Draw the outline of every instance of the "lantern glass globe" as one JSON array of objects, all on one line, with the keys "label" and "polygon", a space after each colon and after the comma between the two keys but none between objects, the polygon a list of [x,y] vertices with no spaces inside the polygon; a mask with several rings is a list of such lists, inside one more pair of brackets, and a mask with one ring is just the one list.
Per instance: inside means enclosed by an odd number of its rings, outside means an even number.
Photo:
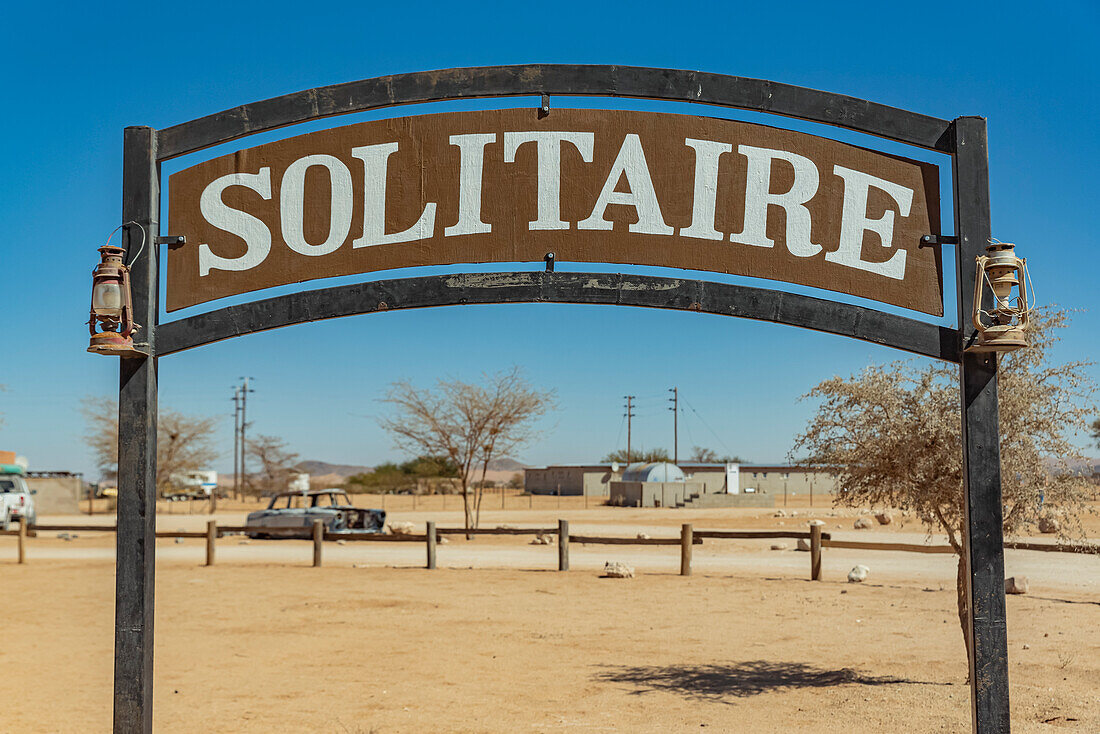
[{"label": "lantern glass globe", "polygon": [[120,284],[108,282],[94,284],[92,298],[92,308],[98,316],[117,317],[122,316],[123,302],[122,290]]}]

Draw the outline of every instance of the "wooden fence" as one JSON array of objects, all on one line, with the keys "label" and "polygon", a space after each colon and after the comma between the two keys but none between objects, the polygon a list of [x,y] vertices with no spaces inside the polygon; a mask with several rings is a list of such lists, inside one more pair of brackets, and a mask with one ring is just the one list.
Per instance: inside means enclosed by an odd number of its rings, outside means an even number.
[{"label": "wooden fence", "polygon": [[[559,520],[556,528],[515,528],[505,527],[474,529],[457,528],[437,528],[434,522],[428,521],[424,534],[387,534],[363,532],[327,532],[322,521],[315,521],[312,528],[260,528],[253,526],[220,526],[212,519],[204,531],[156,531],[156,538],[206,538],[206,566],[215,565],[217,537],[260,532],[269,537],[308,537],[313,543],[313,567],[322,566],[324,541],[408,542],[425,544],[427,569],[437,568],[437,542],[444,535],[513,535],[556,535],[559,571],[569,571],[569,543],[644,546],[658,545],[679,546],[681,555],[680,575],[691,575],[692,547],[703,543],[705,539],[792,539],[810,541],[810,580],[821,580],[821,548],[838,548],[859,550],[948,554],[955,553],[951,545],[934,545],[833,540],[819,525],[811,525],[808,531],[785,530],[774,531],[694,530],[692,524],[683,523],[679,537],[636,537],[590,536],[571,534],[567,520]],[[116,525],[74,525],[46,524],[27,526],[21,523],[18,530],[0,531],[0,535],[18,536],[18,564],[26,563],[26,540],[40,532],[116,532]],[[1100,555],[1100,546],[1008,541],[1003,544],[1006,549],[1093,554]]]}]

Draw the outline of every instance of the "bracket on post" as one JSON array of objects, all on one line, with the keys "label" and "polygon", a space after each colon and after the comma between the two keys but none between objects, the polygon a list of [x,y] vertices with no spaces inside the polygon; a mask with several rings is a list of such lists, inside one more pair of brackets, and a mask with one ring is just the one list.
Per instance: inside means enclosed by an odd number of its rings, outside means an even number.
[{"label": "bracket on post", "polygon": [[186,243],[186,239],[185,236],[159,236],[155,238],[155,245],[182,245]]},{"label": "bracket on post", "polygon": [[957,236],[945,235],[935,235],[929,234],[921,237],[919,247],[938,246],[946,244],[951,245],[956,245],[960,242]]},{"label": "bracket on post", "polygon": [[550,112],[550,96],[545,93],[541,95],[541,107],[539,108],[538,115],[539,119],[547,117]]}]

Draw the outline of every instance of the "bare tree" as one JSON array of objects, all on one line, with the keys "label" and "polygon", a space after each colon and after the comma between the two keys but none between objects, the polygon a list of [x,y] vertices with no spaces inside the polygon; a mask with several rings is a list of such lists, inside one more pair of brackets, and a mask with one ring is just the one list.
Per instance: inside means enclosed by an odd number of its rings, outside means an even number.
[{"label": "bare tree", "polygon": [[86,396],[81,401],[80,411],[85,423],[84,441],[91,452],[97,468],[104,479],[117,479],[118,447],[118,406],[115,400]]},{"label": "bare tree", "polygon": [[740,456],[718,455],[714,450],[707,448],[698,446],[694,446],[689,461],[703,463],[746,463]]},{"label": "bare tree", "polygon": [[[517,367],[485,376],[483,385],[454,380],[440,380],[434,389],[418,388],[406,380],[393,383],[382,401],[393,407],[393,414],[380,419],[380,425],[393,434],[396,446],[411,455],[443,455],[457,466],[464,506],[465,528],[470,529],[478,526],[485,473],[493,456],[507,455],[536,437],[533,423],[554,405],[554,391],[541,391],[531,387]],[[479,466],[482,473],[482,482],[475,486],[472,501],[470,492],[472,476]]]},{"label": "bare tree", "polygon": [[[215,447],[215,431],[219,423],[219,417],[190,416],[171,410],[161,410],[158,415],[157,448],[157,490],[164,490],[174,474],[205,469],[218,458],[219,453]],[[85,421],[85,440],[102,475],[108,478],[117,478],[118,450],[118,408],[116,400],[87,397],[82,400],[80,409]]]},{"label": "bare tree", "polygon": [[693,462],[706,463],[718,463],[718,455],[714,450],[707,448],[698,446],[694,446],[691,453],[689,460]]},{"label": "bare tree", "polygon": [[247,443],[250,456],[255,457],[261,464],[260,471],[251,477],[245,477],[246,491],[257,494],[276,492],[285,490],[298,461],[298,454],[290,451],[286,442],[279,437],[261,434],[249,439]]},{"label": "bare tree", "polygon": [[[847,380],[836,376],[817,385],[806,397],[821,401],[805,432],[797,438],[792,453],[805,452],[804,464],[833,467],[837,472],[839,489],[834,502],[847,506],[895,507],[916,514],[930,531],[941,529],[958,556],[957,594],[959,619],[968,648],[964,506],[962,483],[958,374],[956,367],[937,364],[921,368],[901,362],[885,366],[872,366]],[[1086,362],[1048,365],[1050,347],[1058,340],[1056,332],[1067,325],[1066,312],[1044,308],[1032,316],[1031,347],[1002,357],[999,372],[1000,440],[1004,533],[1016,534],[1037,523],[1042,515],[1058,517],[1064,534],[1082,534],[1079,516],[1088,510],[1093,491],[1086,480],[1071,470],[1071,463],[1083,459],[1070,438],[1086,428],[1094,386],[1085,373]]]}]

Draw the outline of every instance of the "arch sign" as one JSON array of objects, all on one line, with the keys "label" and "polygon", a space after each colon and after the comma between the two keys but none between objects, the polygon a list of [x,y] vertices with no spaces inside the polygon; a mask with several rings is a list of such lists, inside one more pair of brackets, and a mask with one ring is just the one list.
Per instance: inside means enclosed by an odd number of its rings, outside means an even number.
[{"label": "arch sign", "polygon": [[[115,732],[151,730],[157,360],[183,350],[258,331],[321,319],[407,308],[479,303],[560,302],[672,308],[774,321],[862,339],[959,364],[970,578],[973,727],[982,733],[1009,731],[995,355],[967,353],[976,261],[990,235],[985,121],[974,116],[943,120],[848,97],[764,81],[689,71],[605,66],[530,65],[412,73],[314,89],[240,107],[164,129],[126,128],[122,220],[137,223],[165,249],[141,248],[137,227],[125,228],[124,245],[136,255],[131,275],[140,354],[121,359],[115,694]],[[310,120],[413,103],[530,95],[542,97],[541,107],[422,114],[363,122],[285,138],[208,159],[161,179],[163,162],[226,142]],[[938,165],[783,128],[706,116],[706,105],[743,109],[833,125],[944,154],[952,167],[954,237],[942,233]],[[219,299],[331,277],[464,263],[510,263],[499,272],[404,277],[304,290],[217,308]],[[551,95],[642,98],[697,103],[698,114],[549,107]],[[885,305],[935,317],[944,315],[944,243],[955,243],[957,330],[880,309]],[[857,297],[866,305],[698,277],[709,273],[748,276]],[[554,261],[677,268],[685,277],[553,271]],[[210,304],[214,309],[158,324],[161,289],[167,313]],[[167,185],[168,214],[161,232],[160,189]],[[514,265],[546,260],[546,270]],[[162,284],[158,262],[167,260]]]},{"label": "arch sign", "polygon": [[259,289],[314,279],[409,267],[467,263],[541,261],[548,251],[565,261],[650,265],[762,277],[835,291],[942,316],[942,281],[938,249],[919,248],[921,236],[940,231],[937,167],[805,134],[723,119],[643,112],[557,109],[541,119],[534,108],[425,115],[367,122],[286,139],[215,158],[172,175],[169,180],[169,231],[195,244],[169,251],[166,305],[169,311]]}]

